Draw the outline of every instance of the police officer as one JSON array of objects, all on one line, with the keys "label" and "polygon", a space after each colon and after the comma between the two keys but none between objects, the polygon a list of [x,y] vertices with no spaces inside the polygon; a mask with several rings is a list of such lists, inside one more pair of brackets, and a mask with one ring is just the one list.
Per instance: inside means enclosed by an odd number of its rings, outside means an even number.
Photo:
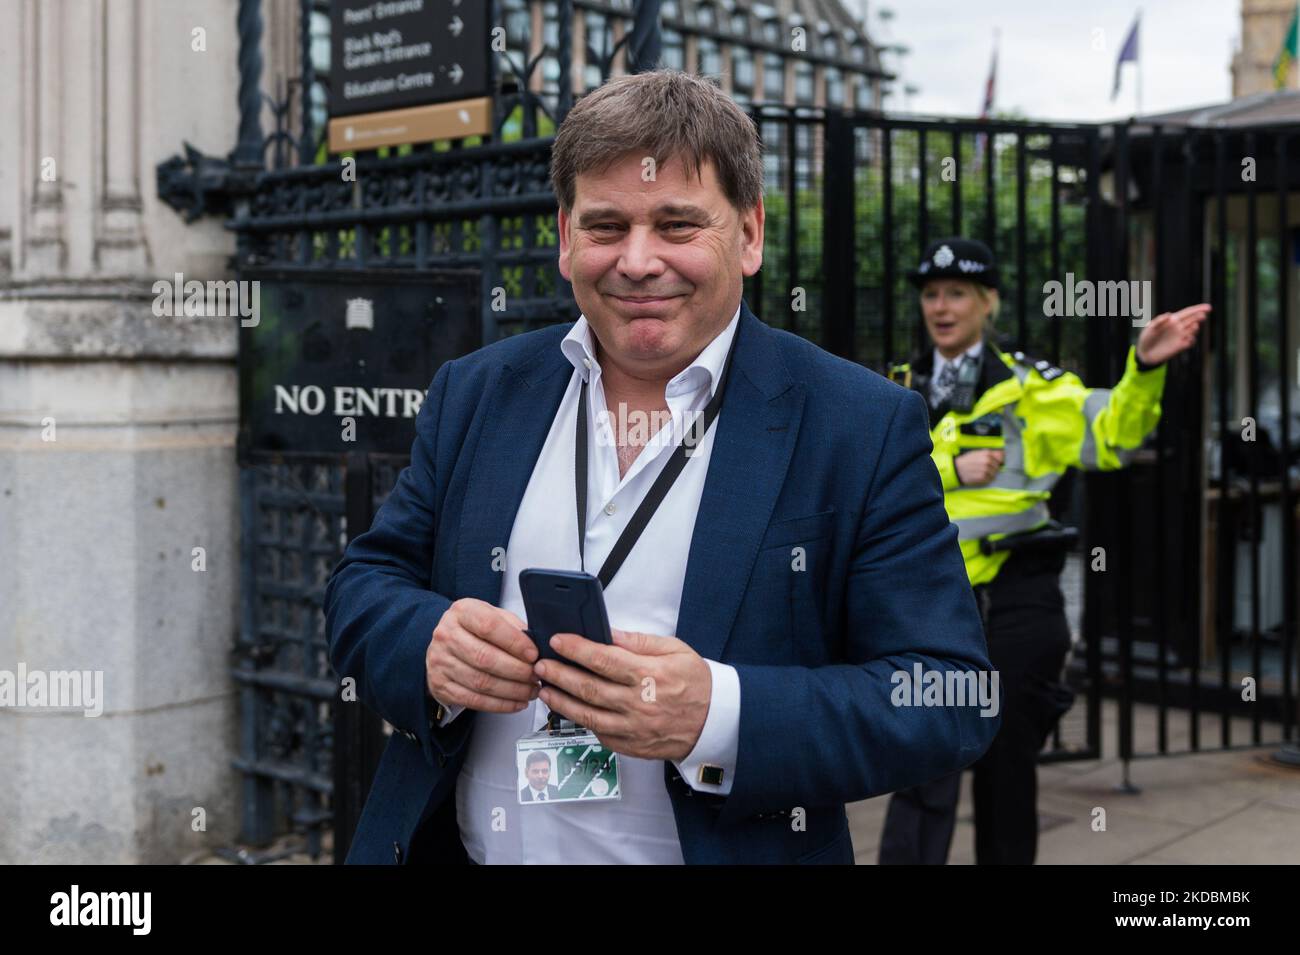
[{"label": "police officer", "polygon": [[[1006,354],[994,345],[992,322],[998,311],[998,270],[992,253],[982,242],[954,236],[931,244],[910,279],[920,292],[921,308],[933,349],[891,369],[890,378],[923,394],[930,408],[932,452],[969,576],[984,618],[989,657],[1000,678],[1002,727],[990,748],[972,767],[977,864],[1032,864],[1037,850],[1036,758],[1057,720],[1070,706],[1073,694],[1058,681],[1071,640],[1059,580],[1069,537],[1049,517],[1047,502],[1054,485],[1068,467],[1103,470],[1122,468],[1158,422],[1167,361],[1193,345],[1211,306],[1204,303],[1151,319],[1129,351],[1123,376],[1113,389],[1088,389],[1075,375],[1018,351]],[[880,844],[880,863],[944,864],[957,815],[959,773],[892,795]]]}]

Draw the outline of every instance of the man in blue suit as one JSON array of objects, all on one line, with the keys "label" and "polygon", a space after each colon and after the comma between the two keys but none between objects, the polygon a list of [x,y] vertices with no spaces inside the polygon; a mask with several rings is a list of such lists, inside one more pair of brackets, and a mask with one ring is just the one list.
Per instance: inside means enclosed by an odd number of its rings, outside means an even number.
[{"label": "man in blue suit", "polygon": [[[742,298],[742,280],[762,265],[762,149],[748,117],[711,82],[677,71],[656,71],[614,79],[578,102],[557,133],[550,172],[559,202],[559,266],[583,312],[578,321],[508,338],[441,367],[418,414],[411,460],[369,530],[351,542],[324,595],[331,659],[339,676],[355,678],[359,698],[394,726],[348,856],[348,862],[853,863],[845,804],[934,779],[969,765],[985,751],[998,729],[997,707],[908,689],[915,682],[948,689],[989,672],[981,623],[932,461],[926,408],[921,397],[755,318]],[[541,727],[551,711],[590,729],[617,756],[620,798],[519,807],[516,741]],[[558,634],[550,646],[569,663],[540,660],[523,621],[517,574],[528,566],[600,572],[615,644]]]}]

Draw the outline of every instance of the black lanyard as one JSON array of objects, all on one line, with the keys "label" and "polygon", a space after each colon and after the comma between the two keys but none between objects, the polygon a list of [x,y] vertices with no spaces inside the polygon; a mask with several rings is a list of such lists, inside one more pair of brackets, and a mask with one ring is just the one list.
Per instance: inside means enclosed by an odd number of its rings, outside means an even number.
[{"label": "black lanyard", "polygon": [[[740,331],[738,323],[714,393],[701,414],[694,422],[691,429],[681,440],[615,544],[598,574],[602,589],[606,589],[664,499],[688,460],[688,446],[698,449],[701,441],[719,412],[730,366]],[[575,482],[578,542],[581,565],[585,571],[585,544],[588,479],[588,450],[587,445],[589,379],[581,385],[578,405],[575,447]]]}]

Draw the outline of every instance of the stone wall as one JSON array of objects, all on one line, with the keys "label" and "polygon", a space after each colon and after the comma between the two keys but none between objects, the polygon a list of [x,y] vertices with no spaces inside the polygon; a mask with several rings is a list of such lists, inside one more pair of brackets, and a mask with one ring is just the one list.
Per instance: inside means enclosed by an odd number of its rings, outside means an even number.
[{"label": "stone wall", "polygon": [[[157,198],[154,166],[190,143],[211,156],[231,151],[238,130],[236,0],[11,0],[0,5],[0,117],[9,147],[0,168],[0,680],[6,671],[101,671],[103,714],[13,705],[0,710],[0,863],[55,862],[107,863],[168,862],[234,839],[238,830],[238,777],[230,765],[237,743],[237,697],[228,669],[238,626],[238,505],[235,455],[237,318],[160,318],[153,310],[155,280],[226,278],[234,240],[215,217],[189,224]],[[293,0],[266,3],[268,20],[296,30]],[[203,809],[206,831],[195,831],[196,809]]]}]

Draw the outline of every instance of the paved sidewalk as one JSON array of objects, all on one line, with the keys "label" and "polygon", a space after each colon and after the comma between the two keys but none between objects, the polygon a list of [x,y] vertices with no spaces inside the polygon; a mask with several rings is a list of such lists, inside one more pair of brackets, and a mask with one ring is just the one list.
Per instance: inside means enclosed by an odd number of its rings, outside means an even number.
[{"label": "paved sidewalk", "polygon": [[[1278,746],[1139,759],[1130,763],[1130,781],[1140,792],[1121,793],[1122,766],[1115,753],[1117,706],[1109,700],[1103,703],[1103,760],[1043,765],[1039,770],[1040,864],[1300,864],[1300,769],[1284,766],[1269,759]],[[858,864],[875,864],[888,796],[851,804],[849,817]],[[974,845],[969,771],[964,777],[950,864],[974,864]],[[1134,709],[1136,750],[1155,751],[1156,709],[1140,705]],[[1176,752],[1188,746],[1188,714],[1182,710],[1169,712],[1169,750]],[[1219,744],[1218,716],[1202,717],[1201,748]],[[1250,723],[1233,721],[1232,740],[1250,741]],[[1106,831],[1092,831],[1093,808],[1106,809]],[[1264,724],[1264,739],[1281,737],[1278,726]]]}]

